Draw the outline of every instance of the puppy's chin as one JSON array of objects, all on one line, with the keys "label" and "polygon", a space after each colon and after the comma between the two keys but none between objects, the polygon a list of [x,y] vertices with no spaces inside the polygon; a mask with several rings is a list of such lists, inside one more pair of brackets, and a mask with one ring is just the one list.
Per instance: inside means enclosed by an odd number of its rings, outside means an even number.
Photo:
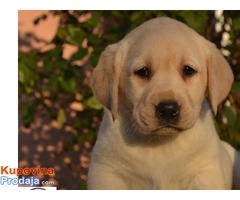
[{"label": "puppy's chin", "polygon": [[174,125],[164,125],[160,126],[153,128],[155,127],[150,128],[148,127],[144,127],[144,126],[137,123],[138,127],[138,130],[139,134],[148,135],[153,135],[164,136],[164,137],[177,135],[181,132],[185,130],[185,129],[182,128]]}]

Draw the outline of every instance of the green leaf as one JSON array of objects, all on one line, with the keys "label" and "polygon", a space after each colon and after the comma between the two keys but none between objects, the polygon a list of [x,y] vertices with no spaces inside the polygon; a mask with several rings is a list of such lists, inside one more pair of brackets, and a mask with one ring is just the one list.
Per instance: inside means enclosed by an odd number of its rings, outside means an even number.
[{"label": "green leaf", "polygon": [[63,125],[66,121],[66,117],[65,113],[63,109],[61,109],[58,111],[57,122],[60,128],[61,127],[63,126]]},{"label": "green leaf", "polygon": [[232,86],[231,90],[232,92],[240,95],[240,82],[235,81]]},{"label": "green leaf", "polygon": [[91,109],[100,110],[103,108],[101,104],[98,102],[94,96],[90,97],[87,101],[87,105],[86,106]]},{"label": "green leaf", "polygon": [[68,34],[66,29],[62,27],[59,27],[57,31],[57,35],[55,35],[61,39],[65,40],[65,38],[66,38]]},{"label": "green leaf", "polygon": [[92,34],[87,36],[89,44],[94,45],[96,45],[101,39],[97,36]]},{"label": "green leaf", "polygon": [[25,127],[29,127],[31,123],[33,120],[35,112],[35,108],[34,106],[30,106],[26,103],[23,103],[21,106],[21,116],[23,120],[24,124]]},{"label": "green leaf", "polygon": [[99,16],[98,16],[94,14],[86,23],[90,26],[93,27],[97,26],[97,25],[99,22]]},{"label": "green leaf", "polygon": [[18,76],[19,82],[25,84],[29,85],[31,83],[32,77],[32,73],[30,69],[23,63],[20,63],[19,66]]},{"label": "green leaf", "polygon": [[180,11],[180,14],[179,12],[178,16],[183,19],[185,23],[186,23],[195,30],[200,33],[203,33],[205,29],[207,17],[206,13],[202,11],[194,11],[196,12],[188,11]]},{"label": "green leaf", "polygon": [[85,37],[85,32],[80,29],[82,28],[78,27],[71,27],[71,26],[66,30],[68,30],[68,34],[70,34],[66,37],[66,41],[71,44],[74,45],[80,45],[84,39]]},{"label": "green leaf", "polygon": [[75,53],[71,56],[71,60],[73,61],[77,60],[81,60],[82,58],[88,54],[88,49],[84,48],[79,49],[76,53]]},{"label": "green leaf", "polygon": [[89,60],[91,65],[95,67],[97,64],[99,59],[99,55],[94,52],[91,54],[91,55]]},{"label": "green leaf", "polygon": [[239,17],[233,18],[232,19],[232,27],[236,30],[240,30],[240,15]]},{"label": "green leaf", "polygon": [[32,71],[28,66],[28,63],[24,62],[25,61],[20,61],[19,63],[18,74],[18,78],[19,86],[21,83],[23,91],[21,92],[25,91],[28,94],[32,92],[34,88],[33,89],[35,81],[34,78]]},{"label": "green leaf", "polygon": [[227,124],[231,126],[234,126],[237,119],[237,114],[233,107],[231,106],[227,106],[226,105],[224,114],[227,119]]},{"label": "green leaf", "polygon": [[48,85],[50,89],[52,89],[57,90],[57,89],[59,82],[59,75],[57,75],[53,74],[49,80],[49,81]]},{"label": "green leaf", "polygon": [[67,92],[73,93],[77,92],[75,91],[76,89],[76,82],[75,78],[70,78],[66,80],[65,80],[61,78],[63,77],[59,78],[59,81],[62,88],[64,90]]},{"label": "green leaf", "polygon": [[141,12],[135,12],[129,17],[131,17],[131,21],[134,22],[140,19],[141,19],[143,13]]}]

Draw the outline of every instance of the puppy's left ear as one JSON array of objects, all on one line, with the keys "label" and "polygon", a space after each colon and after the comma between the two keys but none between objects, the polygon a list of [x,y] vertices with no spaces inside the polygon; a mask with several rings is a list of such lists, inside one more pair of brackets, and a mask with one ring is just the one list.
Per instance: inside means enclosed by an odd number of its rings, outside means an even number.
[{"label": "puppy's left ear", "polygon": [[217,107],[227,96],[231,88],[231,87],[233,80],[233,74],[229,64],[228,63],[219,50],[211,43],[209,43],[209,55],[207,67],[208,75],[208,90],[210,99],[210,103],[214,114],[216,115],[217,111]]},{"label": "puppy's left ear", "polygon": [[123,52],[122,47],[120,43],[115,43],[117,44],[110,45],[104,50],[99,59],[99,61],[96,67],[93,71],[93,72],[90,83],[93,93],[96,99],[106,108],[110,110],[112,114],[113,120],[116,118],[118,110],[118,96],[119,80],[123,59]]}]

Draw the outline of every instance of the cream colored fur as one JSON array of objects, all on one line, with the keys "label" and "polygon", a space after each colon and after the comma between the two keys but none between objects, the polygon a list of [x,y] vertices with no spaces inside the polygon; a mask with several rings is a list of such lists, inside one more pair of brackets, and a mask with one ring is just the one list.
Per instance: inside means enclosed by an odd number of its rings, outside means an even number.
[{"label": "cream colored fur", "polygon": [[[108,46],[101,56],[98,64],[93,73],[91,84],[93,92],[98,101],[104,105],[105,109],[102,123],[92,155],[88,177],[88,189],[95,189],[234,189],[240,189],[240,162],[239,157],[233,148],[219,139],[214,126],[212,114],[217,112],[217,107],[226,97],[230,90],[233,79],[233,75],[227,62],[213,44],[185,25],[175,20],[167,18],[157,18],[146,22],[132,31],[118,43]],[[167,122],[157,116],[156,108],[160,101],[176,101],[179,106],[179,119]],[[182,73],[185,66],[190,66],[197,72],[188,78]],[[149,77],[138,76],[137,71],[145,66],[151,72]],[[206,99],[207,94],[210,99],[210,106]]]}]

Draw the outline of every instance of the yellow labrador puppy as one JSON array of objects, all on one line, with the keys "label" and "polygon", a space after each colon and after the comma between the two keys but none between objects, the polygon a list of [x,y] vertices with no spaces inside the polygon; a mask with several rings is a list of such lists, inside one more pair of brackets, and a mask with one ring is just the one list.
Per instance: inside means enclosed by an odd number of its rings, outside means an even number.
[{"label": "yellow labrador puppy", "polygon": [[[221,141],[216,133],[211,112],[216,113],[218,104],[224,100],[229,92],[233,79],[233,75],[227,62],[213,44],[209,42],[184,24],[169,18],[157,18],[146,22],[135,29],[118,43],[108,46],[101,56],[98,64],[93,73],[91,84],[93,92],[98,101],[106,107],[105,112],[91,160],[88,178],[88,189],[232,189],[240,189],[240,162],[237,154],[231,146]],[[210,99],[210,104],[205,100],[208,94]]]}]

